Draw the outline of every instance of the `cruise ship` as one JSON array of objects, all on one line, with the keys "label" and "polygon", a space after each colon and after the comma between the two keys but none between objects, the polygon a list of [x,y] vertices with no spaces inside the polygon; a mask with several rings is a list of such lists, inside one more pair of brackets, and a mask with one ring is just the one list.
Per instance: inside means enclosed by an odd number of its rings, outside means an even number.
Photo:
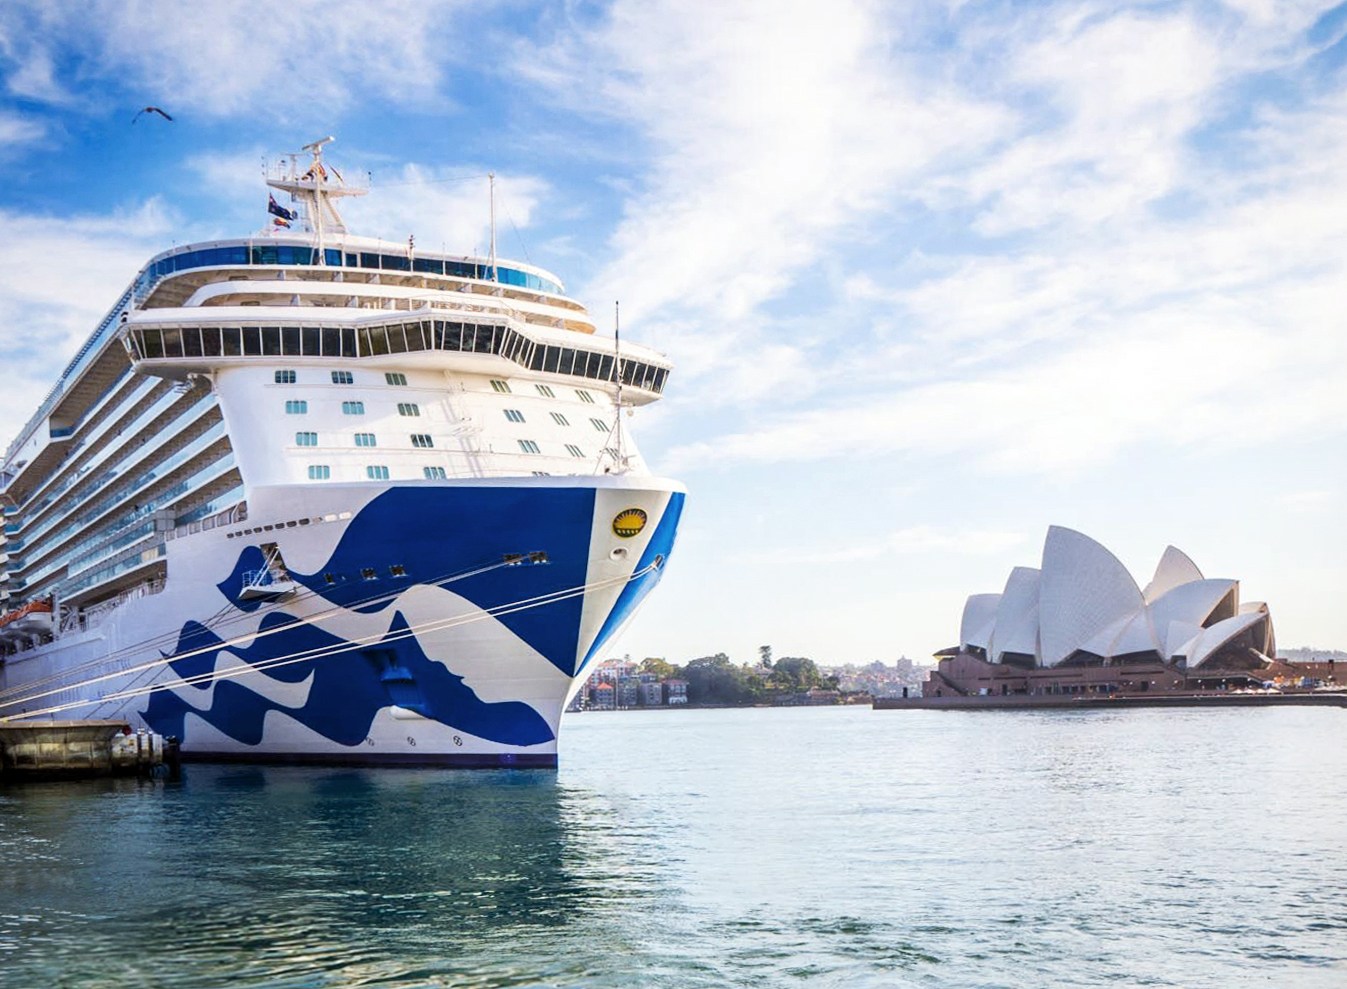
[{"label": "cruise ship", "polygon": [[489,257],[449,255],[348,233],[338,206],[343,197],[367,193],[323,160],[328,137],[267,167],[269,227],[252,237],[186,245],[152,257],[103,318],[5,454],[0,482],[5,529],[0,549],[0,721],[111,717],[180,740],[184,756],[212,760],[554,767],[561,715],[594,658],[659,581],[673,546],[686,492],[648,469],[630,433],[632,411],[661,398],[671,366],[660,353],[597,333],[593,319],[549,271],[496,257],[494,227]]}]

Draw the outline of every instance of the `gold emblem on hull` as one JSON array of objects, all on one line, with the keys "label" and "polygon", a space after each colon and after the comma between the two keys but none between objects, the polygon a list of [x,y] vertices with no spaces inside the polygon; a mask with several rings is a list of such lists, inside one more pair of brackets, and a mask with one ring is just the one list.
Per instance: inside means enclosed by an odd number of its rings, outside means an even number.
[{"label": "gold emblem on hull", "polygon": [[633,537],[642,532],[648,521],[647,512],[638,508],[628,508],[619,513],[613,520],[612,527],[615,534],[623,539]]}]

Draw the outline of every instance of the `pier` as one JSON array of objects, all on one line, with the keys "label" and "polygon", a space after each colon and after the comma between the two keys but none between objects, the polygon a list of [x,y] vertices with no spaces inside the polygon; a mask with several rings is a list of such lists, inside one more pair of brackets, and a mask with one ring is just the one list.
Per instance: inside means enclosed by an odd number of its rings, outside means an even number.
[{"label": "pier", "polygon": [[151,776],[162,770],[171,776],[177,776],[179,761],[178,741],[145,731],[133,731],[127,722],[115,720],[83,720],[79,721],[37,721],[0,724],[0,781],[5,783],[31,780],[76,779],[116,776]]},{"label": "pier", "polygon": [[1215,691],[1169,692],[1153,694],[979,694],[920,697],[876,697],[872,705],[875,710],[913,709],[934,710],[994,710],[1021,709],[1114,710],[1139,707],[1172,708],[1287,706],[1328,706],[1347,707],[1347,690],[1307,690],[1291,692],[1268,691],[1263,692]]}]

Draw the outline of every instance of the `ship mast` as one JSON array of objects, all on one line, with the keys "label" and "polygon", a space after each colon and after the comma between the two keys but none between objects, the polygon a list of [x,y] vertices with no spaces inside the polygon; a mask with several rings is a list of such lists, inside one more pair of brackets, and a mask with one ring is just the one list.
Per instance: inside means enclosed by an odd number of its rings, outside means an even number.
[{"label": "ship mast", "polygon": [[312,156],[307,169],[300,173],[300,154],[290,154],[288,166],[268,175],[266,181],[269,186],[283,192],[287,192],[304,207],[303,213],[308,230],[315,235],[316,249],[314,263],[320,265],[325,263],[325,247],[327,234],[346,234],[347,228],[333,200],[341,197],[366,195],[368,189],[347,185],[337,169],[323,164],[323,147],[336,138],[328,136],[304,146],[302,150]]}]

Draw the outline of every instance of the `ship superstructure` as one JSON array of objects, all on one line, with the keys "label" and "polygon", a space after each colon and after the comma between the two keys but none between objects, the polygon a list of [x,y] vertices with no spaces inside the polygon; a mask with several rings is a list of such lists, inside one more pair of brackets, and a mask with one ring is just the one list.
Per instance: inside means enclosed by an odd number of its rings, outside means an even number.
[{"label": "ship superstructure", "polygon": [[445,255],[347,233],[335,200],[360,193],[323,160],[324,139],[270,171],[272,229],[255,237],[188,245],[153,257],[106,316],[6,453],[3,469],[5,536],[0,561],[0,716],[127,717],[182,740],[185,754],[217,758],[553,765],[559,717],[586,664],[660,578],[684,501],[680,485],[650,475],[621,417],[662,394],[671,365],[651,350],[599,336],[589,315],[552,274],[491,256]]}]

